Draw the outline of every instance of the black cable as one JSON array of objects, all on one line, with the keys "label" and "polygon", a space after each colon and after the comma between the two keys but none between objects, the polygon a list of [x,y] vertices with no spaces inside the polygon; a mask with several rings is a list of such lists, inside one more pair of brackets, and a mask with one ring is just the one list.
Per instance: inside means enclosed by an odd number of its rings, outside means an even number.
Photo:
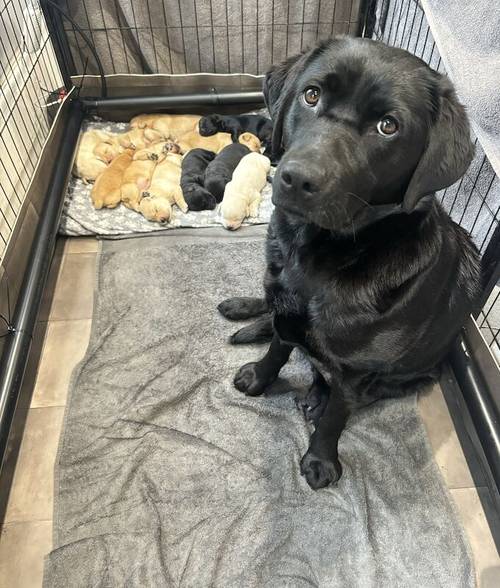
[{"label": "black cable", "polygon": [[41,0],[46,4],[57,10],[62,17],[69,21],[76,31],[80,34],[94,58],[98,69],[101,82],[101,97],[103,98],[107,97],[107,85],[103,67],[100,59],[93,43],[76,22],[61,8],[52,0]]}]

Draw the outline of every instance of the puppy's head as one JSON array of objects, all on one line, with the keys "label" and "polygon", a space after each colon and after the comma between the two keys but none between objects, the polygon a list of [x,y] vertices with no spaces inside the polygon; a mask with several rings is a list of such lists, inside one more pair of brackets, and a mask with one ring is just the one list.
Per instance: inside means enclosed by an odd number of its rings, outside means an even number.
[{"label": "puppy's head", "polygon": [[106,142],[102,142],[97,145],[94,149],[94,155],[100,160],[108,164],[120,153],[120,149],[118,145]]},{"label": "puppy's head", "polygon": [[274,123],[273,151],[285,150],[273,183],[273,201],[277,206],[324,228],[341,233],[351,232],[355,226],[364,226],[393,210],[412,212],[423,197],[455,182],[466,170],[474,154],[467,118],[449,80],[431,69],[421,60],[404,51],[374,41],[344,37],[332,39],[271,69],[265,80],[264,95]]},{"label": "puppy's head", "polygon": [[219,132],[221,119],[216,113],[212,115],[205,116],[200,119],[198,124],[199,130],[200,135],[205,136],[211,136]]},{"label": "puppy's head", "polygon": [[245,132],[240,135],[238,139],[238,142],[248,147],[251,151],[256,152],[260,152],[261,144],[260,140],[256,136],[249,132]]}]

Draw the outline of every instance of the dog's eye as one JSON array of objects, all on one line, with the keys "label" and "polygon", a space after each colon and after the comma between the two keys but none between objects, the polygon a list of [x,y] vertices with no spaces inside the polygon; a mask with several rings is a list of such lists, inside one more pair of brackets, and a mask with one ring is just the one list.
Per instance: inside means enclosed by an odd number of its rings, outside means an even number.
[{"label": "dog's eye", "polygon": [[320,95],[320,91],[319,87],[311,86],[306,88],[303,94],[305,102],[310,106],[314,106],[318,103]]},{"label": "dog's eye", "polygon": [[398,131],[399,127],[397,120],[390,116],[384,116],[377,124],[377,130],[380,135],[385,136],[389,136],[393,135]]}]

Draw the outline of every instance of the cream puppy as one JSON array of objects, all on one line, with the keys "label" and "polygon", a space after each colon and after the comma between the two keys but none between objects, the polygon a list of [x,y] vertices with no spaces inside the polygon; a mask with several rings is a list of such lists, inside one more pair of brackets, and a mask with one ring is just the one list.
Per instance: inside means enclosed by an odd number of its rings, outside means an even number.
[{"label": "cream puppy", "polygon": [[83,133],[80,140],[75,159],[73,170],[73,174],[81,179],[86,183],[93,181],[104,171],[111,160],[118,155],[120,151],[119,147],[116,143],[114,136],[105,132],[93,129]]},{"label": "cream puppy", "polygon": [[134,117],[129,124],[133,128],[137,128],[141,129],[148,128],[155,129],[164,135],[164,137],[176,141],[183,135],[187,133],[198,129],[198,124],[201,116],[197,115],[180,115],[158,114],[145,114]]},{"label": "cream puppy", "polygon": [[180,185],[182,156],[171,152],[166,154],[165,159],[156,166],[149,188],[143,192],[139,207],[139,211],[150,221],[163,222],[169,222],[172,212],[172,205],[175,203],[183,212],[187,212],[188,207],[184,199]]},{"label": "cream puppy", "polygon": [[271,167],[269,158],[259,153],[249,153],[243,157],[234,171],[230,182],[226,185],[223,198],[220,207],[220,211],[224,227],[231,230],[239,229],[246,216],[257,217],[261,198],[261,191],[266,186],[267,176]]}]

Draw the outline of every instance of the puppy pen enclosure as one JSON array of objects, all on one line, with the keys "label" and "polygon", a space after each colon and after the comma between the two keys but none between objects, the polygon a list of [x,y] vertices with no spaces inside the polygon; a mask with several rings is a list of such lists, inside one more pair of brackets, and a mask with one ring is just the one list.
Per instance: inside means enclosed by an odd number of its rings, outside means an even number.
[{"label": "puppy pen enclosure", "polygon": [[[139,112],[176,112],[228,110],[242,111],[263,104],[261,75],[272,65],[334,34],[350,34],[379,39],[413,52],[439,71],[446,69],[421,3],[414,0],[339,0],[330,3],[319,0],[186,1],[74,0],[6,0],[0,3],[0,36],[2,92],[0,232],[2,340],[3,352],[0,379],[0,451],[3,460],[30,347],[33,330],[53,251],[61,210],[83,117],[95,114],[114,120],[124,120]],[[498,345],[500,338],[500,293],[496,286],[500,273],[500,182],[478,138],[476,142],[476,156],[466,176],[438,196],[452,217],[472,234],[484,260],[483,296],[475,320],[468,324],[450,356],[442,382],[451,408],[466,423],[466,430],[480,453],[496,506],[500,513],[500,438],[498,384]],[[55,122],[51,126],[54,110],[61,101]]]}]

